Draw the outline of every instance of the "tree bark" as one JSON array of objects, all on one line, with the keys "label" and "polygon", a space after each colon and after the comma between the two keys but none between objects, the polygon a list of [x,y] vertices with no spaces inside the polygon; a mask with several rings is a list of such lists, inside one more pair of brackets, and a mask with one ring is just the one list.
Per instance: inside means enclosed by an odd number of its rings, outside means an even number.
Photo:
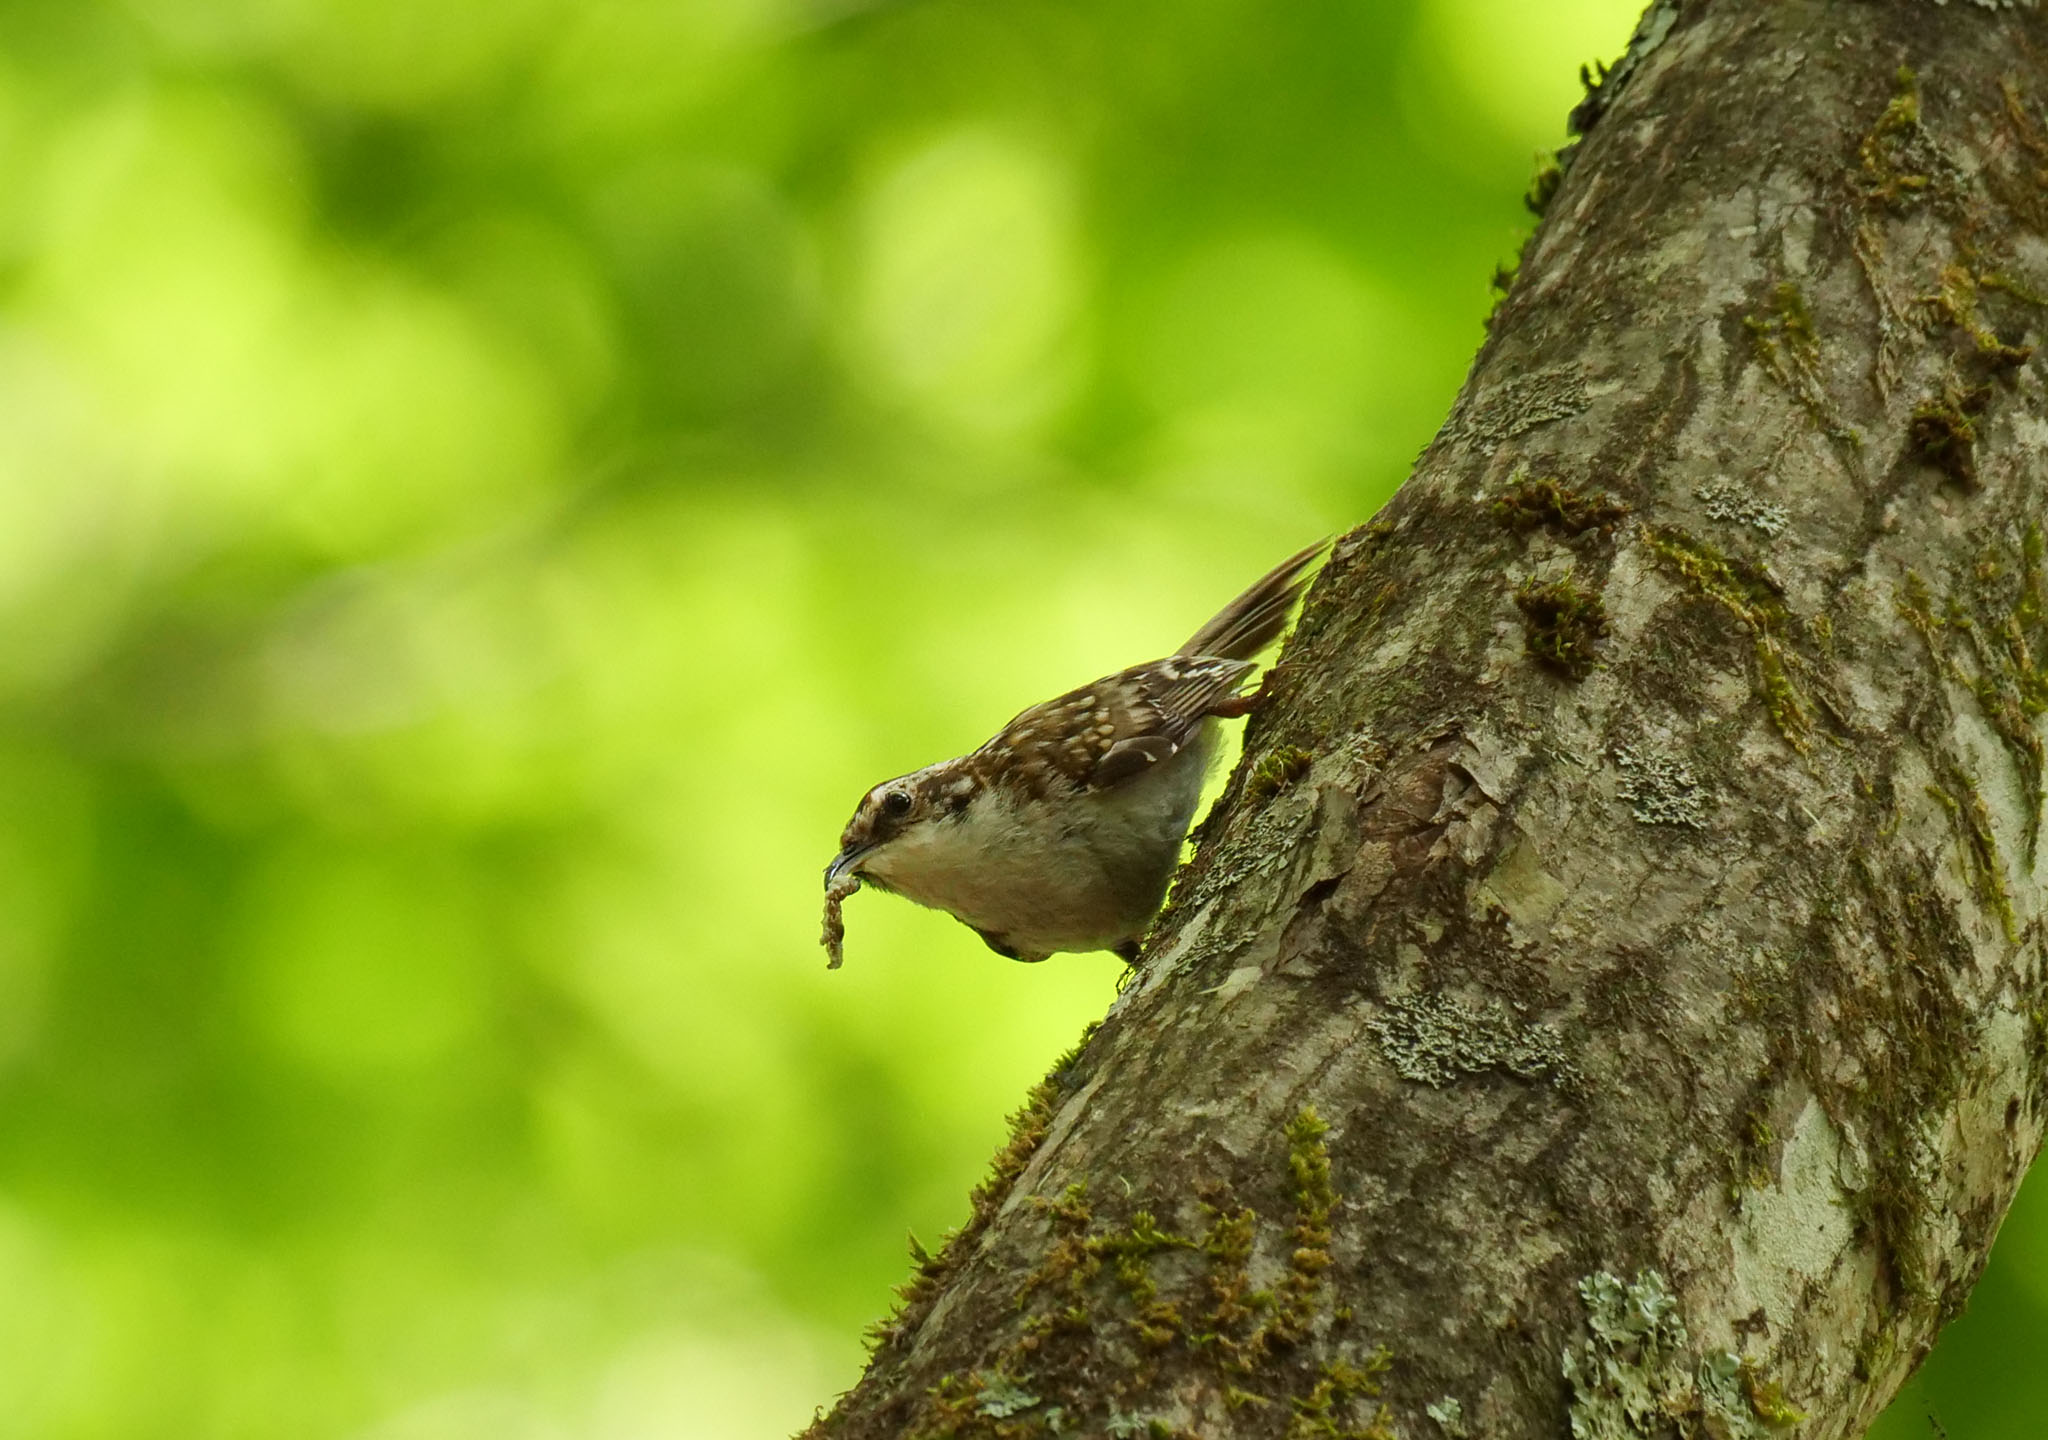
[{"label": "tree bark", "polygon": [[1032,1095],[965,1228],[915,1275],[861,1382],[812,1433],[833,1437],[1102,1435],[1504,1437],[1857,1436],[1965,1303],[2048,1114],[2048,1011],[2039,880],[2048,607],[2041,515],[2048,488],[2048,412],[2034,339],[2048,310],[2048,22],[2029,2],[1661,0],[1575,118],[1583,133],[1449,421],[1383,515],[1340,541],[1266,690],[1246,751],[1134,979],[1090,1038]]}]

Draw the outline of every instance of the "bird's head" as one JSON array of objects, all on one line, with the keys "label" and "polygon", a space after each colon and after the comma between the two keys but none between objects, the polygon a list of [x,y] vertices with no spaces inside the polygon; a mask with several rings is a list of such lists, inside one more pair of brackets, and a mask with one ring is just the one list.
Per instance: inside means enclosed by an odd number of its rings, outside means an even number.
[{"label": "bird's head", "polygon": [[827,887],[849,874],[889,890],[893,873],[935,840],[937,827],[960,814],[978,787],[978,782],[951,761],[877,784],[864,795],[842,833],[839,853],[824,872]]}]

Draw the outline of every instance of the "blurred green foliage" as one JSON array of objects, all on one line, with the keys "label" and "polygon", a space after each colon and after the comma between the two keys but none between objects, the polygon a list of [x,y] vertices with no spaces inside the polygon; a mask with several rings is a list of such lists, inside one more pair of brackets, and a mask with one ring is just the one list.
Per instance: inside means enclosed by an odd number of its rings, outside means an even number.
[{"label": "blurred green foliage", "polygon": [[[849,906],[849,965],[827,976],[816,943],[819,869],[865,784],[976,743],[1023,702],[1166,648],[1275,557],[1371,513],[1439,422],[1477,343],[1491,269],[1517,247],[1533,154],[1558,142],[1579,61],[1617,53],[1634,18],[1629,0],[1244,4],[750,0],[7,0],[0,4],[0,1250],[0,1433],[40,1437],[749,1437],[783,1435],[858,1372],[858,1333],[902,1275],[905,1226],[930,1239],[955,1220],[1011,1104],[1112,992],[1108,957],[1006,966],[948,920],[867,896]],[[2048,1387],[2006,1364],[2048,1324],[2048,1212],[2016,1216],[1972,1314],[1924,1382],[1956,1440],[2036,1434]]]}]

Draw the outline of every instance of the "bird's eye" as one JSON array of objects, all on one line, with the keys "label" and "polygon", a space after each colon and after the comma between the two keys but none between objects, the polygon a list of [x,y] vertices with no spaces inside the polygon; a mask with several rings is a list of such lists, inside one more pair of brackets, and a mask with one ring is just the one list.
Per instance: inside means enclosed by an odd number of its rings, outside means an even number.
[{"label": "bird's eye", "polygon": [[900,817],[907,814],[912,807],[912,798],[907,792],[898,790],[886,793],[882,800],[882,808],[885,814],[894,817]]}]

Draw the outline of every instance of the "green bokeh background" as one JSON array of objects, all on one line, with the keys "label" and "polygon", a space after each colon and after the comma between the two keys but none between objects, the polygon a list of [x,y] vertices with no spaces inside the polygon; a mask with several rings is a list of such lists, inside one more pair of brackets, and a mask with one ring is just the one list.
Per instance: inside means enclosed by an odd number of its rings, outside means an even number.
[{"label": "green bokeh background", "polygon": [[[950,921],[871,894],[851,903],[848,966],[828,976],[816,945],[819,867],[866,784],[976,743],[1022,703],[1167,648],[1279,555],[1369,515],[1440,421],[1479,339],[1492,267],[1517,248],[1533,154],[1558,143],[1581,60],[1618,53],[1635,16],[1630,0],[1393,0],[855,3],[826,0],[4,0],[0,48],[0,1436],[422,1440],[784,1436],[858,1373],[860,1333],[905,1271],[903,1234],[948,1227],[1026,1085],[1112,996],[1113,959],[1004,965]],[[1886,1425],[1890,1440],[1926,1434],[1929,1402],[1954,1440],[2039,1436],[2048,1398],[2048,1195],[2023,1197],[1974,1304]]]}]

